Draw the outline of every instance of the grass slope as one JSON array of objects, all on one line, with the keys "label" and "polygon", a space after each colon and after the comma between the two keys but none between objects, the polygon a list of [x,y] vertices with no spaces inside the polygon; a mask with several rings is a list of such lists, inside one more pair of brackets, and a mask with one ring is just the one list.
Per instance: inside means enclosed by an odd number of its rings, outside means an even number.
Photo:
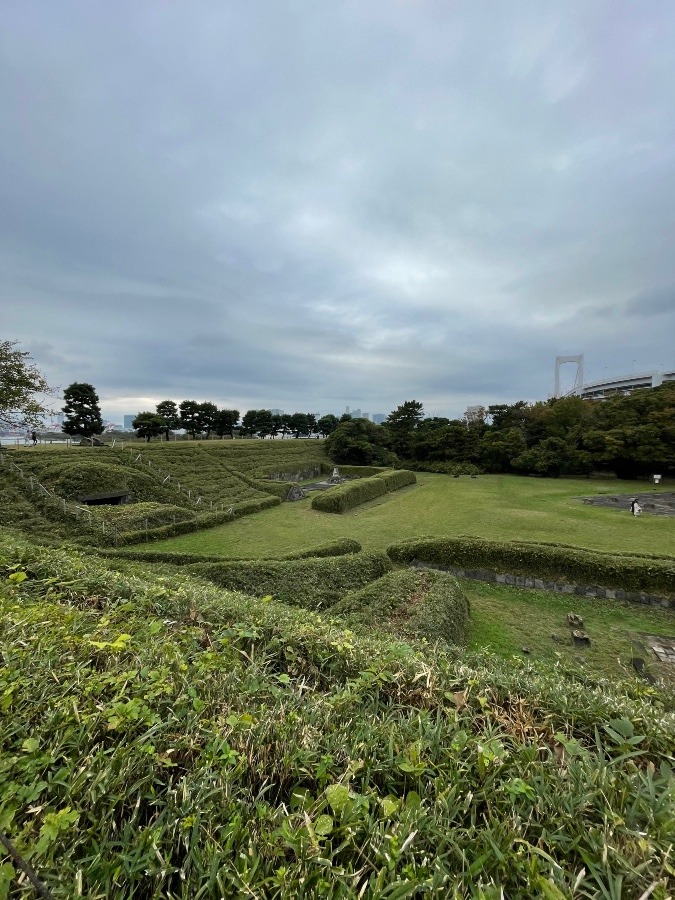
[{"label": "grass slope", "polygon": [[[133,578],[83,555],[11,544],[0,547],[3,666],[0,670],[0,824],[58,899],[79,896],[120,900],[241,897],[290,898],[500,898],[666,898],[675,870],[668,855],[675,840],[672,759],[673,713],[663,711],[670,698],[648,687],[542,671],[516,660],[503,665],[488,656],[455,653],[351,632],[314,613],[231,593],[185,578]],[[0,891],[23,895],[12,866],[0,865]]]}]

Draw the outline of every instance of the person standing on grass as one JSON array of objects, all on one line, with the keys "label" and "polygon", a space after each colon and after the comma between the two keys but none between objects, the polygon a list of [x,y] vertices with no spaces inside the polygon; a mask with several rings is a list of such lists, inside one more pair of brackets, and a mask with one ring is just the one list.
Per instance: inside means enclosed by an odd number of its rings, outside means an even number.
[{"label": "person standing on grass", "polygon": [[631,512],[633,516],[638,516],[642,513],[642,509],[639,504],[637,498],[634,498],[631,502]]},{"label": "person standing on grass", "polygon": [[32,442],[34,446],[38,444],[38,439],[36,431],[31,431],[31,436]]}]

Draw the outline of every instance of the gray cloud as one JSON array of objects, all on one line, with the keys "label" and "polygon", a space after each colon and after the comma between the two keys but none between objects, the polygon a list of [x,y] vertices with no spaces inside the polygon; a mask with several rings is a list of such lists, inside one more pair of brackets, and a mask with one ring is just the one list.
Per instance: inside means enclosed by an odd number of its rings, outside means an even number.
[{"label": "gray cloud", "polygon": [[0,281],[4,334],[21,340],[55,383],[91,380],[114,417],[164,397],[206,399],[242,408],[260,405],[339,412],[346,404],[384,413],[405,399],[420,398],[429,412],[457,416],[469,404],[544,398],[552,388],[554,355],[585,352],[588,377],[673,365],[672,292],[675,270],[670,244],[674,232],[675,10],[667,0],[642,5],[575,2],[452,5],[423,0],[414,4],[352,0],[330,7],[268,1],[87,4],[84,0],[26,0],[0,9],[0,106],[5,138],[0,144]]}]

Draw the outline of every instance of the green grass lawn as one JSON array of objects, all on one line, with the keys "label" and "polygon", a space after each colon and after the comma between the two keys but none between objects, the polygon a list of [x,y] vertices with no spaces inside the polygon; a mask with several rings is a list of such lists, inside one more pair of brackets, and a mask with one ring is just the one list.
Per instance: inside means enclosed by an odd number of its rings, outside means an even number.
[{"label": "green grass lawn", "polygon": [[283,505],[208,531],[181,536],[151,546],[174,551],[213,553],[241,557],[263,557],[277,555],[343,537],[355,538],[368,550],[381,549],[406,538],[447,535],[473,535],[495,540],[522,540],[547,541],[603,550],[675,554],[675,518],[648,516],[634,518],[625,510],[602,509],[583,504],[576,498],[594,494],[644,492],[647,483],[583,479],[545,479],[495,475],[455,479],[447,476],[419,473],[417,485],[395,492],[341,516],[311,510],[311,498]]},{"label": "green grass lawn", "polygon": [[[477,650],[486,648],[504,657],[515,655],[534,661],[554,662],[558,659],[572,665],[580,664],[591,670],[610,676],[634,677],[631,657],[643,658],[651,675],[675,684],[675,673],[672,666],[661,664],[643,639],[644,633],[675,637],[675,617],[670,610],[615,601],[587,598],[535,590],[514,588],[461,579],[462,587],[470,602],[471,608],[468,648]],[[571,629],[566,622],[567,613],[575,613],[583,618],[583,628],[592,640],[590,646],[576,646],[571,639]],[[525,654],[522,648],[528,648],[531,653]],[[553,640],[555,634],[560,640]]]},{"label": "green grass lawn", "polygon": [[[602,550],[675,554],[675,518],[644,516],[635,519],[625,510],[602,509],[583,504],[577,498],[597,493],[624,494],[645,490],[645,483],[581,479],[576,480],[483,476],[473,479],[418,473],[418,484],[383,497],[342,516],[312,511],[311,499],[285,504],[218,528],[148,545],[148,549],[211,553],[240,557],[269,557],[343,537],[356,538],[366,550],[382,549],[399,540],[427,535],[473,535],[495,540],[515,539],[552,542]],[[529,659],[553,662],[558,658],[571,664],[583,663],[590,669],[610,676],[633,674],[630,661],[634,655],[645,659],[652,674],[668,678],[668,672],[640,642],[641,633],[675,635],[675,615],[667,610],[462,580],[471,604],[470,649],[487,647],[502,656],[523,655],[522,647],[530,648]],[[568,611],[581,615],[592,642],[588,649],[572,645],[565,617]],[[563,641],[555,642],[550,635],[558,634]]]}]

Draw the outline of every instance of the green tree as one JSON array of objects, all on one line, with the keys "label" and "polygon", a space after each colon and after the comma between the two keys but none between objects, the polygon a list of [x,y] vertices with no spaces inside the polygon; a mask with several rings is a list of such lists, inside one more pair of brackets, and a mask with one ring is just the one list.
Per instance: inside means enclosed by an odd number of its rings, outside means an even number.
[{"label": "green tree", "polygon": [[217,406],[209,401],[198,404],[198,417],[199,431],[206,434],[207,439],[214,429],[218,412]]},{"label": "green tree", "polygon": [[255,419],[255,429],[261,438],[267,437],[272,433],[274,426],[271,410],[265,409],[256,410],[257,413]]},{"label": "green tree", "polygon": [[219,437],[223,437],[227,434],[234,439],[234,430],[239,421],[240,415],[239,410],[221,409],[216,414],[214,422],[214,431]]},{"label": "green tree", "polygon": [[486,471],[496,473],[513,471],[512,460],[524,453],[527,449],[523,431],[518,428],[512,428],[501,431],[488,431],[482,435],[478,451],[478,458],[481,465]]},{"label": "green tree", "polygon": [[50,389],[44,377],[32,362],[29,353],[17,349],[17,341],[0,341],[0,427],[38,427],[41,423],[41,418],[47,411],[45,405],[35,396],[49,393]]},{"label": "green tree", "polygon": [[271,434],[272,439],[275,439],[278,434],[283,428],[283,416],[279,414],[274,414],[272,417],[272,425],[270,434]]},{"label": "green tree", "polygon": [[390,413],[385,424],[393,430],[411,431],[417,427],[422,421],[424,417],[423,404],[417,401],[406,401]]},{"label": "green tree", "polygon": [[180,403],[179,407],[180,425],[194,438],[197,434],[201,433],[202,427],[202,419],[199,402],[191,400],[187,400]]},{"label": "green tree", "polygon": [[63,432],[72,436],[80,436],[86,438],[91,438],[103,432],[104,428],[99,404],[99,398],[93,386],[87,383],[72,383],[64,392],[64,398],[65,404],[62,409],[64,415]]},{"label": "green tree", "polygon": [[171,431],[180,428],[180,415],[176,402],[169,400],[165,400],[157,404],[156,409],[156,414],[160,416],[164,419],[164,428],[166,439],[169,440]]},{"label": "green tree", "polygon": [[166,421],[165,417],[148,411],[139,413],[132,422],[132,426],[136,431],[137,437],[145,438],[148,443],[152,437],[156,437],[162,434],[166,429]]},{"label": "green tree", "polygon": [[311,413],[307,413],[307,419],[308,427],[307,432],[310,436],[314,434],[318,434],[319,432],[317,420],[315,414]]},{"label": "green tree", "polygon": [[424,415],[422,402],[414,401],[406,401],[390,413],[384,424],[390,436],[390,447],[399,458],[410,458],[413,454],[414,432],[423,420]]},{"label": "green tree", "polygon": [[397,461],[397,457],[386,447],[387,433],[384,429],[366,419],[362,418],[341,422],[326,440],[325,447],[328,455],[336,464],[365,465],[394,465]]},{"label": "green tree", "polygon": [[257,426],[258,410],[248,410],[243,417],[241,425],[241,430],[243,434],[247,434],[252,437],[257,431]]},{"label": "green tree", "polygon": [[294,413],[290,418],[290,427],[296,439],[298,438],[301,433],[305,434],[309,433],[310,424],[308,414],[302,413]]},{"label": "green tree", "polygon": [[327,414],[318,419],[317,425],[321,434],[326,437],[332,433],[338,427],[338,420],[336,416],[332,414]]}]

